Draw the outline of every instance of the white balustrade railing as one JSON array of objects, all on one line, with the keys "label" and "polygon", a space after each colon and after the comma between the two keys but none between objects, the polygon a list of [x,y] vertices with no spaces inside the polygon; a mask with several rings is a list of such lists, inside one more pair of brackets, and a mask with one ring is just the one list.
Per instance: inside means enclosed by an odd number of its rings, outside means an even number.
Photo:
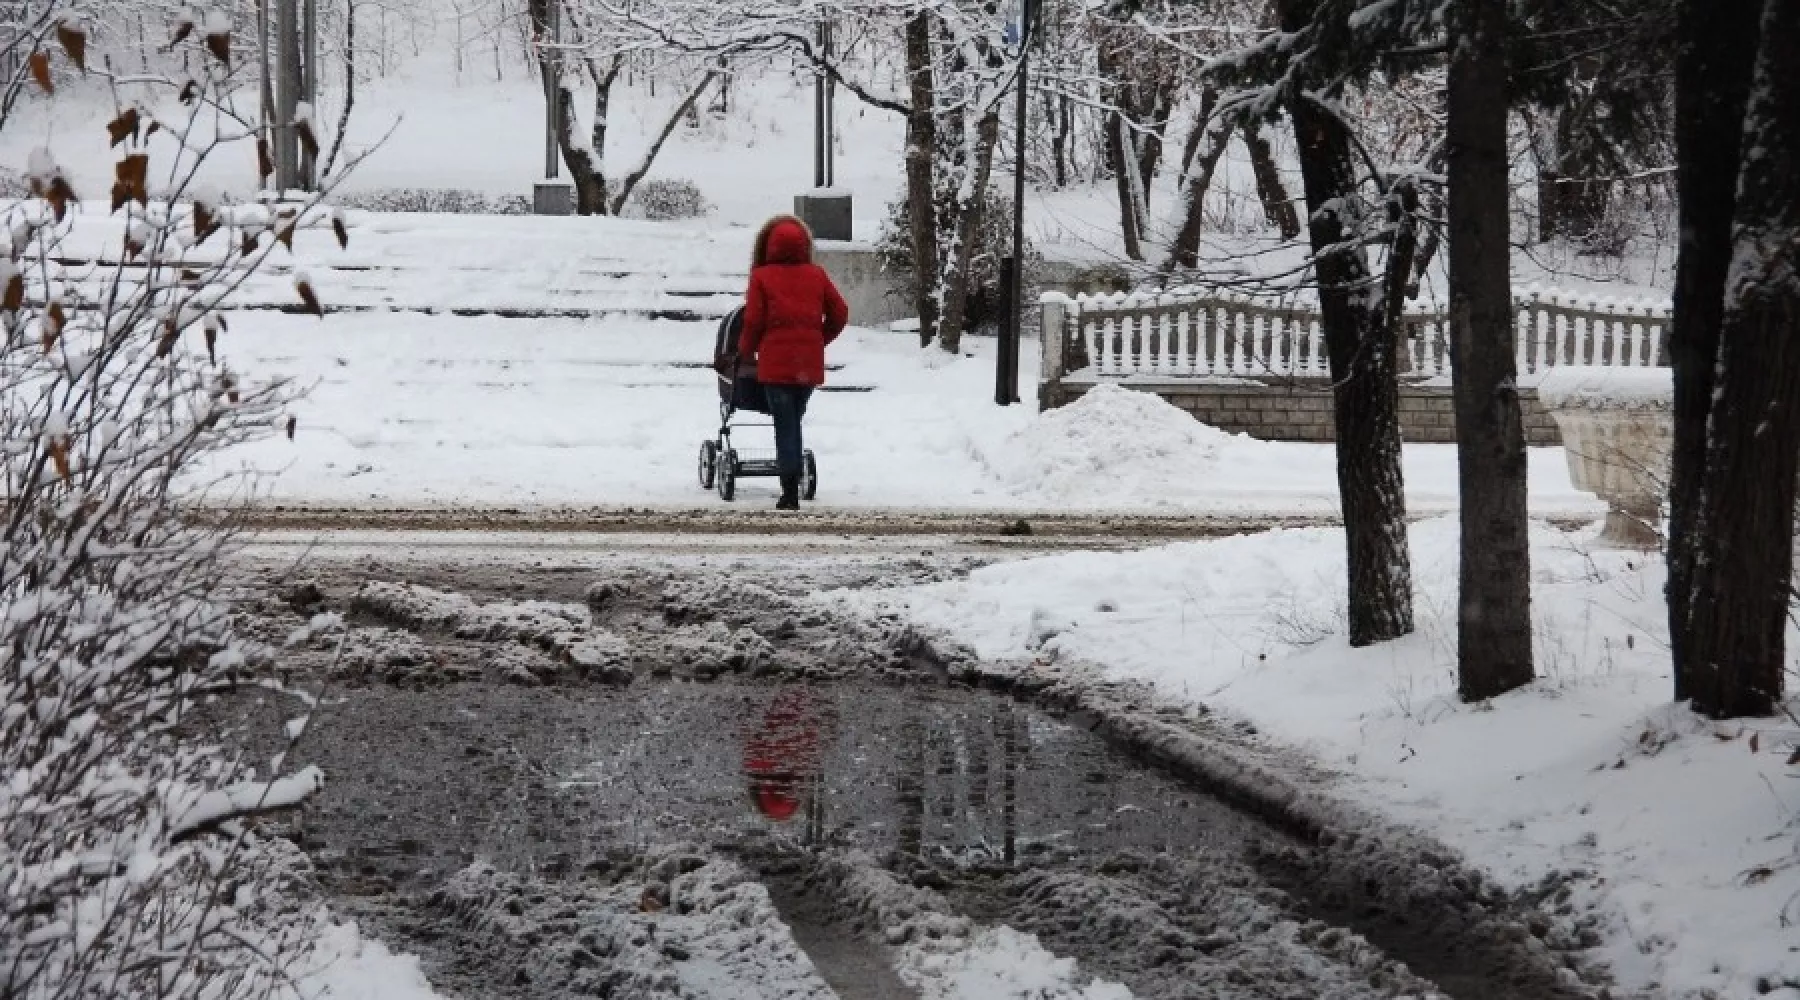
[{"label": "white balustrade railing", "polygon": [[[1319,315],[1314,305],[1273,303],[1226,291],[1182,290],[1167,292],[1068,297],[1055,292],[1042,296],[1045,382],[1077,374],[1100,379],[1147,377],[1267,378],[1322,379],[1330,374]],[[1527,376],[1557,365],[1666,365],[1665,344],[1670,308],[1667,302],[1605,300],[1554,290],[1529,289],[1515,299],[1515,328],[1518,371]],[[1450,373],[1449,318],[1437,306],[1410,307],[1402,320],[1401,366],[1404,377],[1420,380],[1445,377]]]}]

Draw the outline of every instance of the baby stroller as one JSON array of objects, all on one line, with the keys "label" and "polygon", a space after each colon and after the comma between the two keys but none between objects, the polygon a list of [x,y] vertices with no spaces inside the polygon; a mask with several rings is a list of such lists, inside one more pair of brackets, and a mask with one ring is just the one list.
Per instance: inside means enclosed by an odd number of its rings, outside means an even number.
[{"label": "baby stroller", "polygon": [[[728,502],[735,499],[737,479],[751,477],[778,477],[779,471],[774,452],[740,455],[732,443],[733,417],[739,411],[769,414],[764,387],[756,380],[754,362],[740,359],[738,351],[745,310],[740,305],[720,322],[713,354],[712,366],[717,378],[721,424],[715,439],[703,441],[700,447],[698,467],[700,486],[705,489],[717,488],[720,498]],[[802,499],[811,502],[817,493],[817,466],[812,450],[803,451],[800,492]],[[773,427],[772,423],[740,424],[739,427],[750,426]]]}]

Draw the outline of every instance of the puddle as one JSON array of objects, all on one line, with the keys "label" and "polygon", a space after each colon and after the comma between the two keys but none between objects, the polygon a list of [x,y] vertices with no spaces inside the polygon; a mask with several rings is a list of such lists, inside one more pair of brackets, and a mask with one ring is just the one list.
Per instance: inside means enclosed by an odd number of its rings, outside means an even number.
[{"label": "puddle", "polygon": [[1004,865],[1023,853],[1061,851],[1236,849],[1267,832],[1223,806],[1137,764],[1101,739],[998,696],[959,688],[674,683],[616,692],[465,685],[447,693],[361,688],[323,722],[306,757],[326,768],[330,784],[300,820],[306,845],[322,862],[390,884],[441,877],[479,857],[503,867],[555,873],[613,849],[684,841],[726,847],[754,833],[979,866]]}]

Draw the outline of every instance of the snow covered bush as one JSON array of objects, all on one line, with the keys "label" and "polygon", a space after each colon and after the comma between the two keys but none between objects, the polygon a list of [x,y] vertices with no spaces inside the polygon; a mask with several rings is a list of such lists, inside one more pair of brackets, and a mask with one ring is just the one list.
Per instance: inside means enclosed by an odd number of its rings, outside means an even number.
[{"label": "snow covered bush", "polygon": [[692,219],[704,217],[712,211],[712,207],[696,183],[686,179],[654,179],[644,181],[632,192],[630,203],[645,219],[659,221]]},{"label": "snow covered bush", "polygon": [[[292,429],[287,384],[246,378],[224,363],[224,297],[304,230],[324,221],[313,206],[228,208],[192,180],[215,150],[254,164],[257,129],[230,110],[244,104],[231,54],[232,24],[218,12],[175,29],[196,76],[113,81],[116,93],[143,86],[179,94],[185,113],[156,121],[125,95],[108,129],[119,155],[111,198],[80,207],[71,181],[48,149],[31,154],[25,176],[32,195],[0,212],[0,650],[0,998],[171,998],[251,1000],[290,994],[289,968],[303,957],[312,928],[280,881],[293,857],[259,843],[246,819],[302,800],[321,785],[316,768],[260,780],[252,769],[181,736],[199,701],[246,678],[264,658],[235,638],[218,591],[234,541],[229,515],[197,516],[192,501],[227,510],[250,484],[201,478],[199,460],[228,446]],[[152,168],[181,198],[165,203],[148,195]],[[57,60],[80,65],[82,49],[67,30]],[[318,301],[302,276],[295,295],[315,313]],[[54,88],[47,71],[35,74],[45,92]]]},{"label": "snow covered bush", "polygon": [[[966,326],[968,330],[992,332],[1001,319],[1001,259],[1011,251],[1013,216],[1011,201],[990,189],[984,193],[982,223],[971,257],[969,275],[971,284]],[[881,227],[876,246],[885,267],[911,281],[916,280],[906,200],[903,194],[890,203]],[[1025,243],[1026,277],[1029,284],[1042,259],[1028,238]],[[952,206],[946,201],[940,208],[940,219],[951,219]],[[909,302],[913,293],[909,285],[907,292]]]},{"label": "snow covered bush", "polygon": [[341,208],[374,212],[454,214],[463,215],[531,215],[531,202],[525,195],[508,195],[492,196],[472,190],[444,188],[383,188],[337,195],[334,202]]}]

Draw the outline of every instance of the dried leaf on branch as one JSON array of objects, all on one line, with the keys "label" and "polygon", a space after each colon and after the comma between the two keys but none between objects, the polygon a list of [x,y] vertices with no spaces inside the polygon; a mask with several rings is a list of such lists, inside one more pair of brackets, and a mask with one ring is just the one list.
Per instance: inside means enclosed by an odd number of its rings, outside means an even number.
[{"label": "dried leaf on branch", "polygon": [[43,327],[42,342],[43,351],[46,355],[53,350],[66,325],[66,313],[60,299],[53,299],[48,305]]},{"label": "dried leaf on branch", "polygon": [[139,141],[141,121],[139,112],[135,107],[126,109],[107,125],[110,141],[110,146],[115,147],[128,138],[135,142]]},{"label": "dried leaf on branch", "polygon": [[54,437],[48,443],[48,451],[53,464],[59,478],[65,482],[70,478],[71,470],[66,439],[59,437]]},{"label": "dried leaf on branch", "polygon": [[65,19],[57,24],[56,34],[59,43],[70,60],[79,70],[86,73],[86,57],[87,33],[79,21]]},{"label": "dried leaf on branch", "polygon": [[48,54],[42,51],[36,51],[28,58],[28,67],[31,77],[46,94],[54,94],[55,90],[51,75],[50,62]]},{"label": "dried leaf on branch", "polygon": [[295,285],[296,291],[303,305],[303,312],[323,318],[324,313],[320,302],[309,279],[304,273],[296,277]]}]

